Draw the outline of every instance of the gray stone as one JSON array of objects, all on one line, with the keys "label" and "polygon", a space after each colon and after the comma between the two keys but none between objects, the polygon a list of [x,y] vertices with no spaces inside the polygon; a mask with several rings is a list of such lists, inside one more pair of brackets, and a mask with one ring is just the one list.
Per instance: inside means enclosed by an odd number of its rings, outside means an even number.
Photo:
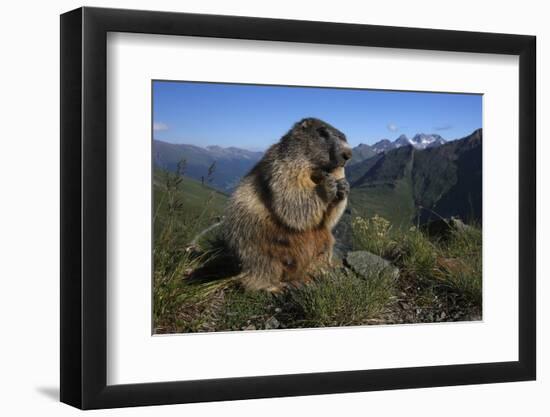
[{"label": "gray stone", "polygon": [[366,278],[374,278],[380,276],[381,273],[388,272],[393,279],[397,279],[399,276],[399,270],[388,261],[379,256],[378,256],[367,251],[353,251],[347,253],[345,260],[347,265],[356,273]]},{"label": "gray stone", "polygon": [[273,316],[266,321],[265,325],[265,329],[277,329],[280,325],[279,321]]},{"label": "gray stone", "polygon": [[451,217],[450,223],[453,228],[458,231],[461,231],[466,232],[472,230],[472,227],[466,224],[460,219],[455,217]]},{"label": "gray stone", "polygon": [[421,229],[429,235],[437,237],[445,238],[445,239],[450,237],[453,231],[463,232],[467,232],[472,229],[472,227],[464,223],[460,218],[456,217],[452,217],[448,218],[442,218],[431,221],[421,226]]}]

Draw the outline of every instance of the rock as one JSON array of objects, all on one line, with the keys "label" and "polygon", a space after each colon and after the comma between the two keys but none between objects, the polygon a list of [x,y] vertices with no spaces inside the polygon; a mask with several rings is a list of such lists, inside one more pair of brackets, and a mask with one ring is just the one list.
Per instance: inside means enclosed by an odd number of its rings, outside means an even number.
[{"label": "rock", "polygon": [[443,218],[434,220],[427,223],[421,226],[421,229],[429,235],[436,237],[448,238],[453,231],[463,232],[467,231],[473,227],[466,224],[459,218],[455,217],[452,217],[447,219]]},{"label": "rock", "polygon": [[265,329],[277,329],[280,325],[279,321],[273,316],[266,321],[265,325]]},{"label": "rock", "polygon": [[256,327],[253,325],[249,325],[245,327],[244,326],[243,330],[256,330]]},{"label": "rock", "polygon": [[454,217],[452,217],[450,221],[451,226],[456,230],[459,231],[467,231],[472,229],[473,228],[469,225],[465,224],[461,219]]},{"label": "rock", "polygon": [[347,253],[345,260],[346,264],[356,273],[366,278],[378,277],[383,272],[389,272],[393,279],[397,279],[399,276],[399,270],[388,261],[379,256],[373,254],[367,251],[353,251]]}]

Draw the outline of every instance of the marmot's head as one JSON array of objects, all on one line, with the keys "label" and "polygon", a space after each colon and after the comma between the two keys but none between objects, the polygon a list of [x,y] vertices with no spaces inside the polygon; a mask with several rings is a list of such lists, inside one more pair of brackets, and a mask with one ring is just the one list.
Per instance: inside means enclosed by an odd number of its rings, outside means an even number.
[{"label": "marmot's head", "polygon": [[305,156],[314,167],[322,170],[331,171],[339,167],[343,167],[352,156],[352,151],[344,134],[340,131],[324,121],[314,118],[305,118],[295,124],[288,134],[282,138],[281,143],[287,152],[305,154]]}]

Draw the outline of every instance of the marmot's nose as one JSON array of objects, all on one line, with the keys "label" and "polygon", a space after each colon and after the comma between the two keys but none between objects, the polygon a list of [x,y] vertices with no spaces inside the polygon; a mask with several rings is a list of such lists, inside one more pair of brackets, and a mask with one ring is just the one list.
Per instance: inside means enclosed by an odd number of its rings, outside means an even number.
[{"label": "marmot's nose", "polygon": [[346,149],[342,152],[342,156],[344,160],[348,160],[351,159],[352,155],[352,151],[350,149]]}]

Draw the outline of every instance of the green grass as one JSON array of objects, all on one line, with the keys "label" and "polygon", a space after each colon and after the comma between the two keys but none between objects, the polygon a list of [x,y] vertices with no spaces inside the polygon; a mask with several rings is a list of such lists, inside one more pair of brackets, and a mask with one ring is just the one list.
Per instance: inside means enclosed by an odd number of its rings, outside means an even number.
[{"label": "green grass", "polygon": [[307,327],[344,326],[368,323],[369,319],[375,319],[387,310],[395,292],[394,279],[388,273],[383,272],[376,276],[362,277],[348,270],[346,272],[340,271],[332,271],[317,282],[299,291],[292,292],[291,296],[293,301],[301,311],[302,315],[301,325]]},{"label": "green grass", "polygon": [[348,270],[340,269],[333,270],[319,277],[315,282],[303,287],[290,290],[282,294],[274,295],[262,292],[247,292],[235,287],[225,292],[224,307],[216,312],[217,330],[237,330],[273,328],[274,323],[279,328],[327,327],[366,324],[385,311],[395,292],[394,280],[384,273],[379,276],[361,277]]},{"label": "green grass", "polygon": [[204,228],[218,221],[228,197],[194,180],[177,174],[156,170],[154,176],[153,190],[154,194],[153,219],[154,224],[153,273],[153,317],[155,332],[168,332],[176,329],[189,330],[201,325],[209,308],[207,301],[216,295],[217,286],[225,285],[224,281],[215,284],[203,283],[190,285],[188,281],[194,271],[216,256],[216,248],[208,248],[199,254],[188,245]]},{"label": "green grass", "polygon": [[386,276],[360,277],[346,269],[336,268],[318,277],[315,283],[277,295],[260,292],[244,292],[232,278],[239,272],[230,266],[232,261],[227,258],[223,244],[218,238],[216,230],[200,242],[202,247],[199,252],[188,245],[198,233],[217,221],[223,212],[227,197],[192,179],[161,171],[156,171],[154,181],[154,223],[155,229],[153,302],[154,333],[192,332],[255,329],[336,326],[354,324],[364,324],[384,310],[394,291],[394,282]]},{"label": "green grass", "polygon": [[482,298],[482,234],[480,229],[474,228],[469,228],[462,231],[455,231],[451,239],[445,246],[445,251],[448,257],[456,260],[455,265],[439,267],[442,271],[441,278],[444,284],[459,291],[473,304],[481,308]]},{"label": "green grass", "polygon": [[468,226],[462,229],[453,230],[445,237],[431,238],[414,226],[406,230],[395,228],[386,220],[377,216],[371,219],[357,218],[353,221],[354,244],[356,249],[368,250],[392,261],[400,270],[400,289],[407,306],[413,309],[427,310],[443,312],[445,317],[452,315],[457,319],[467,319],[481,316],[482,300],[482,236],[481,229],[475,226]]},{"label": "green grass", "polygon": [[153,219],[156,237],[166,232],[173,237],[178,237],[185,243],[189,242],[193,237],[207,226],[213,223],[218,217],[222,216],[228,197],[224,194],[209,187],[196,180],[156,169],[154,174],[153,183]]},{"label": "green grass", "polygon": [[454,232],[445,240],[431,240],[418,229],[398,227],[382,217],[355,218],[352,227],[355,249],[367,250],[392,261],[400,270],[400,277],[396,280],[385,271],[362,277],[342,264],[320,274],[311,284],[275,295],[262,292],[245,292],[234,278],[238,273],[238,268],[219,238],[219,227],[200,240],[200,249],[189,243],[203,230],[220,220],[227,200],[226,196],[195,180],[156,170],[154,181],[154,227],[153,316],[155,333],[167,333],[301,328],[411,322],[440,320],[444,313],[446,320],[460,320],[479,315],[481,311],[481,232],[477,227]]},{"label": "green grass", "polygon": [[[183,204],[183,208],[187,213],[194,214],[199,214],[204,207],[205,201],[211,200],[209,203],[212,209],[219,214],[221,214],[226,203],[228,196],[203,184],[199,181],[188,177],[181,177],[182,181],[178,188],[184,198]],[[166,194],[165,177],[166,173],[162,171],[156,171],[154,179],[155,188],[154,192],[156,209],[166,210]]]},{"label": "green grass", "polygon": [[416,213],[412,189],[408,178],[404,178],[393,182],[387,182],[374,184],[364,185],[351,189],[350,198],[350,206],[354,216],[368,218],[378,215],[390,221],[395,227],[406,228],[410,225]]}]

